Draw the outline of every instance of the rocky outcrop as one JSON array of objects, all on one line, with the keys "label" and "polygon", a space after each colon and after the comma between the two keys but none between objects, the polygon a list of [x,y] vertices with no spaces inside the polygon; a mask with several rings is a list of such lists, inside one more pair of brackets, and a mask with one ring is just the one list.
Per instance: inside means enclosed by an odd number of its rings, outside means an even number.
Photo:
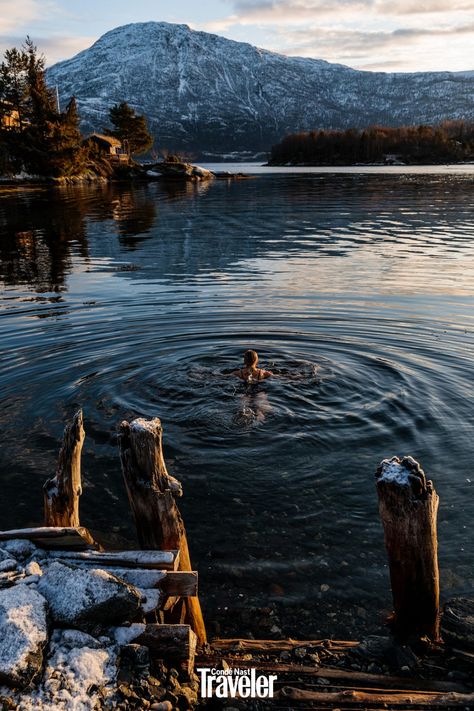
[{"label": "rocky outcrop", "polygon": [[0,591],[0,681],[10,686],[23,687],[28,685],[41,670],[43,661],[43,651],[48,639],[47,612],[47,603],[43,596],[35,590],[25,585],[17,585]]},{"label": "rocky outcrop", "polygon": [[214,175],[212,172],[202,167],[194,165],[178,160],[172,161],[168,160],[155,164],[147,173],[148,177],[158,177],[175,180],[181,180],[195,182],[212,179]]},{"label": "rocky outcrop", "polygon": [[92,549],[76,551],[77,538],[69,534],[61,539],[73,542],[70,550],[49,550],[20,539],[1,540],[0,559],[8,570],[0,571],[0,709],[31,711],[109,711],[113,709],[192,709],[197,703],[197,682],[193,672],[196,637],[188,625],[166,625],[157,623],[157,611],[170,594],[189,591],[190,580],[174,570],[177,564],[177,551],[141,551],[103,552]]}]

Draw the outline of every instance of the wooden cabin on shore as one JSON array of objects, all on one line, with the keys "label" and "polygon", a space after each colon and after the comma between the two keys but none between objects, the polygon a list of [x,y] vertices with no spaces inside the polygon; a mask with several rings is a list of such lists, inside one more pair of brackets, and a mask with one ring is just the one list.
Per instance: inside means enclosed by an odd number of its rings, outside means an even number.
[{"label": "wooden cabin on shore", "polygon": [[4,130],[20,130],[21,126],[20,116],[18,110],[14,108],[10,101],[0,101],[0,128]]},{"label": "wooden cabin on shore", "polygon": [[129,154],[125,147],[120,140],[112,136],[108,136],[104,134],[100,134],[94,132],[83,141],[83,144],[87,146],[97,155],[102,158],[105,158],[114,163],[128,164],[129,160]]}]

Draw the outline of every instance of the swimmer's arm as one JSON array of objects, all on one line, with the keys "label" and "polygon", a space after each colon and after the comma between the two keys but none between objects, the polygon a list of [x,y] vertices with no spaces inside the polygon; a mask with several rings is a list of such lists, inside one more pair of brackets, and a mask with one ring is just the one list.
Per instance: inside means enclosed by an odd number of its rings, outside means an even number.
[{"label": "swimmer's arm", "polygon": [[262,370],[261,373],[261,379],[266,379],[270,377],[274,377],[274,373],[271,371],[266,370]]}]

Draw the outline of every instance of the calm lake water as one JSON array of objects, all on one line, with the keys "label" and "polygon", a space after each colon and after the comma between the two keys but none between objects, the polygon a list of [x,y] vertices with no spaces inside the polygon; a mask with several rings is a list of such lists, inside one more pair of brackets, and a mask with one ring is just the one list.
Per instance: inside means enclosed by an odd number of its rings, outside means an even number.
[{"label": "calm lake water", "polygon": [[[474,175],[465,167],[458,171],[446,169],[333,174],[322,171],[260,173],[254,179],[194,186],[115,186],[61,189],[0,189],[1,370],[0,375],[0,529],[41,523],[42,482],[53,473],[64,420],[82,405],[87,434],[83,458],[82,522],[110,541],[133,541],[134,532],[122,481],[116,441],[117,423],[135,416],[161,416],[169,471],[183,481],[185,496],[181,502],[211,633],[238,630],[261,636],[301,635],[356,636],[376,628],[390,608],[390,590],[374,483],[375,468],[384,456],[410,454],[419,460],[440,494],[439,534],[443,596],[474,589],[474,436],[473,411],[474,324]],[[252,393],[222,373],[238,365],[245,348],[257,348],[263,364],[281,374]]]}]

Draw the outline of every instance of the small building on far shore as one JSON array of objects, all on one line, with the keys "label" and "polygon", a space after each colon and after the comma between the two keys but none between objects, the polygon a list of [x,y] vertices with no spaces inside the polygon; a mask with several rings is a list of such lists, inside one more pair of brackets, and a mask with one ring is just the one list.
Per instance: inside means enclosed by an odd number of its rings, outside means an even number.
[{"label": "small building on far shore", "polygon": [[383,159],[385,165],[407,165],[404,161],[404,156],[401,154],[384,154]]},{"label": "small building on far shore", "polygon": [[89,146],[96,154],[113,162],[124,163],[129,163],[129,155],[123,146],[120,140],[114,137],[96,133],[93,133],[83,140],[83,144]]}]

